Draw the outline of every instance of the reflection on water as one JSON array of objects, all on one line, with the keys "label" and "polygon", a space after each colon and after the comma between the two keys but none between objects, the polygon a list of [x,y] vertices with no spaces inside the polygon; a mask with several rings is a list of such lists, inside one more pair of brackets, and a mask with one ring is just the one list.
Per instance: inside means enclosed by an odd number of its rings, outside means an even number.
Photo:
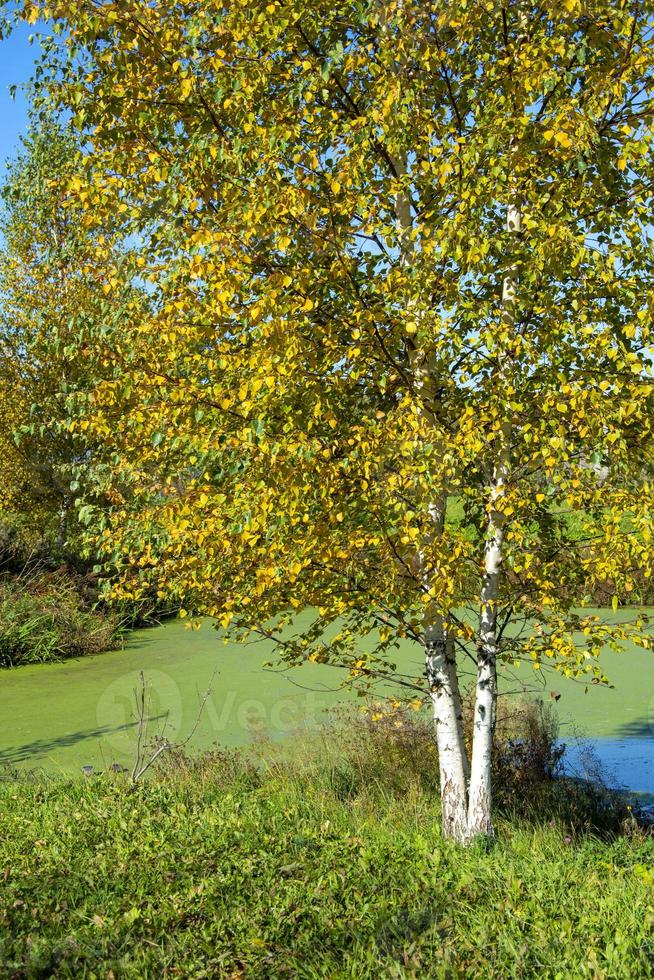
[{"label": "reflection on water", "polygon": [[585,779],[594,779],[599,778],[609,787],[646,795],[654,805],[654,735],[643,737],[602,738],[577,738],[565,740],[566,750],[564,758],[565,767],[570,774]]}]

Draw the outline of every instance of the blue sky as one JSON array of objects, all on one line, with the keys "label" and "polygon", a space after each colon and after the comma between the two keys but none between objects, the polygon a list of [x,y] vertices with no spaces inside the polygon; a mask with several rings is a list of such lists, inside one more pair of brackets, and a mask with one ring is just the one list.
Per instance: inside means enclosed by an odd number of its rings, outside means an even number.
[{"label": "blue sky", "polygon": [[24,94],[19,90],[13,100],[8,89],[10,85],[24,83],[28,81],[32,73],[34,61],[38,53],[37,41],[30,46],[28,38],[36,29],[25,25],[13,32],[10,37],[0,42],[0,176],[4,173],[7,159],[13,157],[19,144],[20,135],[25,132],[27,125],[27,102]]}]

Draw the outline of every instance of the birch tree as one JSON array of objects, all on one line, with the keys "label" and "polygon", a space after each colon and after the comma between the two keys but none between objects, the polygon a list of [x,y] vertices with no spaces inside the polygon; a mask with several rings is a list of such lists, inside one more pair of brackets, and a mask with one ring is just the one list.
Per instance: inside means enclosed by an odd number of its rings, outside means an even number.
[{"label": "birch tree", "polygon": [[[492,832],[490,768],[498,670],[523,662],[601,683],[600,649],[630,637],[648,645],[642,617],[620,624],[586,610],[599,583],[609,583],[616,603],[633,600],[651,570],[652,305],[654,298],[652,251],[652,3],[585,0],[487,3],[243,0],[238,1],[27,3],[24,17],[52,21],[41,98],[71,112],[85,144],[85,178],[72,185],[89,231],[111,220],[152,301],[97,337],[95,387],[69,399],[69,429],[105,447],[94,459],[94,489],[113,505],[94,509],[92,493],[81,503],[91,536],[120,574],[111,587],[126,596],[151,587],[183,604],[182,614],[215,616],[225,630],[273,636],[288,663],[316,660],[340,665],[346,683],[388,685],[432,706],[440,759],[444,833],[464,842]],[[472,747],[463,738],[460,686],[469,667],[476,690]],[[421,652],[425,674],[398,675],[393,651],[409,641]],[[592,463],[608,464],[600,487]]]}]

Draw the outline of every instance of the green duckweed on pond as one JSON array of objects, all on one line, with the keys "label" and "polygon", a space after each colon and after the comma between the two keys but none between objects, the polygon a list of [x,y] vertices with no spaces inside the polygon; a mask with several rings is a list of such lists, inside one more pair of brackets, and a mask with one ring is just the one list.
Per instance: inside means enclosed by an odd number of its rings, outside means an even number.
[{"label": "green duckweed on pond", "polygon": [[[226,644],[207,622],[199,631],[189,629],[183,621],[173,620],[154,628],[134,632],[124,649],[63,663],[26,666],[0,674],[0,766],[41,767],[50,772],[78,773],[84,764],[103,770],[113,763],[128,764],[133,757],[135,734],[134,694],[143,670],[148,688],[152,736],[161,731],[171,740],[183,740],[198,722],[190,748],[200,750],[216,743],[229,746],[246,744],[259,734],[278,739],[315,729],[325,718],[324,711],[354,695],[339,688],[340,673],[327,665],[309,664],[292,671],[273,671],[262,666],[274,657],[273,645],[265,640],[248,645]],[[595,737],[652,736],[654,716],[654,654],[633,648],[621,654],[606,652],[602,662],[614,688],[594,686],[585,694],[585,685],[551,673],[542,679],[533,671],[508,669],[502,675],[503,690],[512,690],[526,682],[550,701],[550,690],[562,695],[556,704],[563,739],[577,732]],[[407,645],[397,655],[398,668],[418,677],[422,668],[419,648]],[[202,694],[210,687],[212,691],[197,721]]]}]

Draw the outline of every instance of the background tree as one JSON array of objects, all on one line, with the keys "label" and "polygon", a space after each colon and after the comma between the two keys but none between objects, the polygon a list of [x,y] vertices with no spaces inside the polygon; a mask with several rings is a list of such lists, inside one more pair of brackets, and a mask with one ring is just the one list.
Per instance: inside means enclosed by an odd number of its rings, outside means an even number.
[{"label": "background tree", "polygon": [[72,132],[49,116],[34,119],[20,153],[10,167],[3,187],[2,246],[0,253],[0,440],[3,448],[1,465],[5,471],[3,509],[27,515],[41,535],[48,537],[60,556],[65,545],[71,554],[79,544],[75,506],[76,488],[93,443],[82,444],[66,426],[67,400],[72,390],[79,394],[86,389],[88,351],[82,338],[92,323],[98,332],[108,327],[124,299],[125,287],[111,287],[112,312],[107,309],[107,269],[95,263],[101,234],[87,235],[77,202],[70,189],[79,179],[79,147]]},{"label": "background tree", "polygon": [[[151,307],[91,346],[99,364],[93,395],[71,400],[71,427],[106,445],[114,463],[100,457],[94,469],[97,492],[111,496],[111,509],[84,509],[111,561],[122,560],[130,593],[137,562],[142,580],[185,602],[187,610],[276,636],[287,660],[320,659],[348,666],[350,680],[367,682],[393,674],[392,648],[407,637],[423,648],[426,678],[394,677],[432,698],[438,743],[445,833],[464,841],[490,831],[490,756],[499,662],[552,663],[565,674],[603,676],[595,658],[603,644],[629,635],[648,644],[639,619],[632,628],[575,612],[599,581],[611,581],[617,604],[651,568],[651,484],[643,475],[651,450],[652,156],[652,5],[647,2],[507,2],[502,4],[273,2],[82,3],[25,4],[27,20],[50,16],[64,40],[48,48],[47,96],[70,110],[87,144],[87,179],[76,188],[88,234],[111,218],[127,243],[138,241]],[[463,744],[458,676],[472,663],[477,695],[471,757]],[[300,608],[316,610],[316,621],[299,636],[282,631]],[[610,464],[601,487],[591,462],[598,457]]]}]

